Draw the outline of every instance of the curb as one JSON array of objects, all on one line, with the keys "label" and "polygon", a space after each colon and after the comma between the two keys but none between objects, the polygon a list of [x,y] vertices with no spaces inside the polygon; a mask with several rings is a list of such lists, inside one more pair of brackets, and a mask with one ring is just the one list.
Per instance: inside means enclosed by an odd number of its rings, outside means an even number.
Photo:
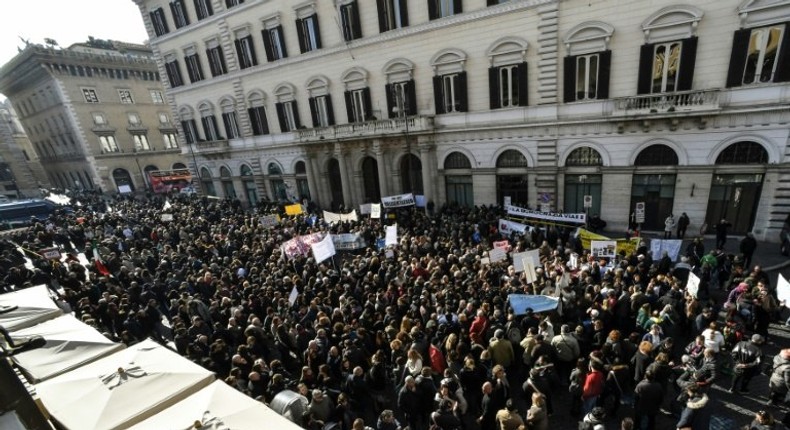
[{"label": "curb", "polygon": [[782,263],[769,267],[762,268],[766,272],[770,272],[779,270],[787,267],[790,266],[790,259],[788,259],[788,260]]}]

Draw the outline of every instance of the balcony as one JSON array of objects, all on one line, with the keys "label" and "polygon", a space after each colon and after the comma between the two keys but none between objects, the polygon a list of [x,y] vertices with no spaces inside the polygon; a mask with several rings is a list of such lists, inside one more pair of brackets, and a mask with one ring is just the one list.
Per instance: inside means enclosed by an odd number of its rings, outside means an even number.
[{"label": "balcony", "polygon": [[616,117],[629,117],[660,114],[684,114],[707,113],[719,110],[719,89],[703,90],[643,95],[614,99],[614,106],[611,116]]},{"label": "balcony", "polygon": [[303,143],[330,140],[339,140],[363,138],[394,136],[403,134],[407,132],[417,134],[432,131],[434,127],[433,116],[413,116],[406,118],[399,118],[352,123],[319,128],[295,130],[296,141]]},{"label": "balcony", "polygon": [[193,149],[195,153],[204,154],[210,154],[223,153],[229,151],[229,142],[226,138],[222,140],[208,141],[200,141],[194,144]]}]

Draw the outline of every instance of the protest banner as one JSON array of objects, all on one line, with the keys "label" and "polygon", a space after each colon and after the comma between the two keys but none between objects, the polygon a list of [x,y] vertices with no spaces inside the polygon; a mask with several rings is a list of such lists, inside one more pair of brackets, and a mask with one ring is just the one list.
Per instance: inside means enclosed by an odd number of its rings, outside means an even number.
[{"label": "protest banner", "polygon": [[268,215],[260,217],[259,220],[260,225],[264,226],[265,227],[271,227],[276,226],[279,222],[279,216],[275,214],[271,214],[273,215]]},{"label": "protest banner", "polygon": [[[577,233],[584,249],[591,249],[591,242],[594,240],[606,241],[613,240],[605,236],[591,232],[585,229],[579,228]],[[627,256],[635,252],[639,245],[641,239],[639,237],[635,237],[628,240],[624,239],[620,239],[616,240],[617,244],[617,252],[624,252]]]},{"label": "protest banner", "polygon": [[364,238],[360,234],[356,233],[346,233],[344,234],[335,234],[331,235],[334,245],[336,250],[344,250],[342,251],[355,250],[365,248],[366,244]]},{"label": "protest banner", "polygon": [[397,224],[386,227],[385,234],[385,246],[393,245],[397,245]]},{"label": "protest banner", "polygon": [[381,198],[381,202],[382,206],[386,209],[398,207],[410,206],[415,205],[415,199],[412,193],[383,197]]},{"label": "protest banner", "polygon": [[332,240],[331,235],[327,234],[324,239],[318,242],[311,245],[312,252],[317,264],[322,262],[334,256],[336,252],[333,241]]},{"label": "protest banner", "polygon": [[341,221],[341,215],[336,213],[329,212],[324,210],[323,213],[323,217],[324,219],[328,224],[337,223]]},{"label": "protest banner", "polygon": [[287,215],[298,215],[303,213],[303,209],[302,205],[298,204],[291,204],[293,205],[289,205],[285,206],[285,211]]},{"label": "protest banner", "polygon": [[381,215],[381,204],[371,204],[370,213],[370,218],[376,219],[380,219]]},{"label": "protest banner", "polygon": [[494,248],[488,252],[489,256],[489,260],[492,264],[493,263],[504,260],[508,257],[504,249],[500,248]]},{"label": "protest banner", "polygon": [[682,240],[651,239],[650,244],[651,251],[654,259],[658,260],[663,257],[663,252],[667,251],[668,255],[672,261],[677,261],[679,256],[682,244]]},{"label": "protest banner", "polygon": [[559,298],[542,295],[512,294],[508,294],[508,300],[515,316],[525,315],[528,309],[534,312],[545,312],[557,309],[559,302]]},{"label": "protest banner", "polygon": [[318,242],[322,239],[322,233],[314,233],[309,235],[299,236],[283,243],[281,249],[287,258],[292,258],[299,255],[306,256],[309,252],[312,244]]},{"label": "protest banner", "polygon": [[591,254],[596,257],[616,258],[617,253],[617,242],[613,240],[592,240],[591,243]]},{"label": "protest banner", "polygon": [[562,213],[550,212],[536,211],[511,205],[508,205],[504,207],[509,215],[517,216],[547,222],[551,222],[571,224],[586,224],[586,213]]},{"label": "protest banner", "polygon": [[514,232],[519,234],[523,234],[527,231],[528,227],[526,225],[519,223],[503,219],[500,219],[498,224],[499,228],[499,232],[504,235],[508,236]]}]

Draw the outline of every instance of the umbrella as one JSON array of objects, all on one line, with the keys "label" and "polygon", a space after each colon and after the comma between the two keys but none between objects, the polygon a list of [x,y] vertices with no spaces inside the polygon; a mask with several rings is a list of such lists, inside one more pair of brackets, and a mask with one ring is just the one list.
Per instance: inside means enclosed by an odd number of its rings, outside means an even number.
[{"label": "umbrella", "polygon": [[47,320],[52,319],[62,314],[61,310],[54,302],[46,285],[41,285],[33,287],[19,290],[9,293],[0,295],[0,307],[11,306],[17,306],[17,309],[0,315],[0,325],[10,332],[31,326]]},{"label": "umbrella", "polygon": [[126,428],[159,412],[209,384],[214,378],[213,373],[149,339],[138,344],[46,381],[36,386],[39,398],[53,419],[66,429],[115,429]]},{"label": "umbrella", "polygon": [[157,429],[191,429],[199,427],[205,429],[229,429],[268,428],[280,430],[298,429],[302,428],[284,418],[262,403],[253,399],[231,387],[221,380],[215,382],[183,400],[130,428],[130,430]]},{"label": "umbrella", "polygon": [[13,356],[14,360],[33,383],[48,379],[76,368],[124,348],[123,344],[112,342],[89,325],[83,323],[71,315],[64,315],[34,326],[11,333],[12,339],[17,342],[33,336],[42,336],[46,341],[45,347],[31,350]]}]

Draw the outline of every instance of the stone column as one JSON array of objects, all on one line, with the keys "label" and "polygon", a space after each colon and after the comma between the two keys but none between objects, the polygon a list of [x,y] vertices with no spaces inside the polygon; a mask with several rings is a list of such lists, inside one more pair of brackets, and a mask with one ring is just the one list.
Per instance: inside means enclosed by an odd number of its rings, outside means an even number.
[{"label": "stone column", "polygon": [[386,170],[386,162],[384,153],[381,147],[380,141],[376,140],[373,145],[373,149],[377,165],[378,180],[381,196],[386,196],[390,195],[388,191],[388,177]]},{"label": "stone column", "polygon": [[431,154],[431,147],[427,145],[420,145],[419,150],[421,166],[421,173],[422,177],[424,194],[426,202],[434,198],[434,177],[433,173],[434,171]]},{"label": "stone column", "polygon": [[347,207],[353,205],[350,184],[351,179],[347,167],[345,155],[342,150],[339,143],[335,145],[334,154],[339,163],[342,186],[343,204]]},{"label": "stone column", "polygon": [[320,197],[320,193],[318,189],[316,177],[316,172],[314,167],[315,161],[315,157],[311,154],[306,157],[306,171],[309,191],[311,200],[320,206],[321,202]]}]

